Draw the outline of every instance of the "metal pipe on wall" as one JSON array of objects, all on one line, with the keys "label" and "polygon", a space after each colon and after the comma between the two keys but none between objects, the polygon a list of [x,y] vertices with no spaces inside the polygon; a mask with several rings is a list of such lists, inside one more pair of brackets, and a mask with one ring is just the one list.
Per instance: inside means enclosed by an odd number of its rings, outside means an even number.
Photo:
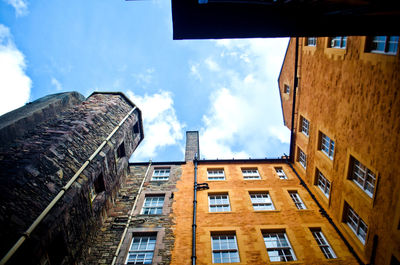
[{"label": "metal pipe on wall", "polygon": [[193,190],[194,190],[193,209],[193,214],[192,233],[192,254],[191,258],[192,262],[192,265],[195,265],[196,263],[196,226],[197,228],[196,221],[197,201],[197,154],[196,152],[194,159],[194,186]]}]

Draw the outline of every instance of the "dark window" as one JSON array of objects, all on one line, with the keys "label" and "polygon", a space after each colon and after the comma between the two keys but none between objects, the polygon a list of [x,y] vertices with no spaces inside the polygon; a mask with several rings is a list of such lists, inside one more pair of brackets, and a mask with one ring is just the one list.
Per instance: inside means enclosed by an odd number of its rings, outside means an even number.
[{"label": "dark window", "polygon": [[49,247],[48,255],[50,262],[50,264],[62,264],[68,253],[67,252],[66,243],[65,245],[64,237],[60,234],[59,234],[54,237]]},{"label": "dark window", "polygon": [[95,191],[97,194],[105,190],[105,188],[103,174],[101,173],[94,182],[94,185]]},{"label": "dark window", "polygon": [[118,148],[117,151],[117,158],[121,158],[126,156],[124,144],[124,142],[122,142]]},{"label": "dark window", "polygon": [[138,135],[140,131],[139,130],[139,122],[136,122],[133,127],[133,131],[134,137],[137,133]]}]

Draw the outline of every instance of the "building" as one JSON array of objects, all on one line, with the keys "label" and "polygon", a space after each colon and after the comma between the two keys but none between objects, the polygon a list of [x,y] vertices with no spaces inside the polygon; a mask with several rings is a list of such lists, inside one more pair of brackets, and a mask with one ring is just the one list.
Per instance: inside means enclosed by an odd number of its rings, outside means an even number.
[{"label": "building", "polygon": [[292,131],[291,152],[294,167],[354,250],[363,264],[399,264],[400,256],[400,177],[400,169],[395,161],[399,161],[400,103],[400,60],[398,44],[399,36],[378,36],[372,37],[350,36],[337,37],[292,38],[288,47],[279,79],[279,86],[285,125]]}]

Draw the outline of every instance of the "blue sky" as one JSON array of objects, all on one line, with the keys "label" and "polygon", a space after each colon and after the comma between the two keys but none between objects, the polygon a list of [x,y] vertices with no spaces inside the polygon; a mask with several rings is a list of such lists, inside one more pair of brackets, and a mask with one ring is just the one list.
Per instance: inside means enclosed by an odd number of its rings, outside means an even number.
[{"label": "blue sky", "polygon": [[70,91],[77,91],[88,97],[93,91],[120,91],[126,93],[143,111],[145,139],[132,157],[130,161],[158,161],[183,160],[185,130],[199,130],[201,156],[207,158],[249,158],[278,157],[289,150],[289,131],[283,124],[277,81],[288,39],[197,40],[172,40],[172,24],[170,0],[145,1],[61,0],[46,1],[42,0],[0,0],[0,115],[48,94]]}]

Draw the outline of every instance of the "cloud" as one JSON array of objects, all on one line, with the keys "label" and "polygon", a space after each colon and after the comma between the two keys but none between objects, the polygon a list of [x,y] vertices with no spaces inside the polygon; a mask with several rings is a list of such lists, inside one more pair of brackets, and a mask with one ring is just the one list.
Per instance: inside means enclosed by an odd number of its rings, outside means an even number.
[{"label": "cloud", "polygon": [[208,111],[202,118],[203,125],[200,131],[200,140],[202,156],[208,158],[222,158],[277,157],[288,151],[290,138],[290,132],[283,124],[277,80],[285,50],[287,46],[288,39],[253,39],[249,40],[215,40],[216,54],[206,59],[218,66],[220,72],[218,76],[213,73],[215,68],[210,67],[199,74],[203,76],[205,82],[214,83],[217,88],[209,97],[210,106]]},{"label": "cloud", "polygon": [[155,72],[154,68],[149,68],[147,69],[141,73],[136,73],[132,75],[136,80],[136,82],[137,84],[143,86],[141,87],[146,87],[151,83],[153,82],[154,76],[154,72]]},{"label": "cloud", "polygon": [[0,101],[0,115],[22,106],[30,99],[31,80],[25,73],[26,65],[24,55],[18,50],[13,41],[12,36],[8,28],[1,24],[0,25]]},{"label": "cloud", "polygon": [[220,69],[219,65],[210,57],[206,59],[205,62],[205,63],[209,70],[214,71],[219,71]]},{"label": "cloud", "polygon": [[61,84],[56,78],[52,77],[51,82],[51,84],[55,87],[57,91],[61,91],[63,88]]},{"label": "cloud", "polygon": [[179,141],[183,139],[183,130],[185,126],[184,124],[180,123],[175,113],[174,104],[171,92],[163,91],[150,95],[146,94],[143,96],[135,95],[130,89],[127,93],[128,96],[142,111],[144,126],[145,138],[133,155],[131,159],[137,161],[141,161],[148,160],[155,156],[163,147],[179,144]]},{"label": "cloud", "polygon": [[19,16],[23,16],[28,14],[28,5],[27,1],[21,0],[4,0],[5,2],[14,7],[16,14],[17,18]]}]

